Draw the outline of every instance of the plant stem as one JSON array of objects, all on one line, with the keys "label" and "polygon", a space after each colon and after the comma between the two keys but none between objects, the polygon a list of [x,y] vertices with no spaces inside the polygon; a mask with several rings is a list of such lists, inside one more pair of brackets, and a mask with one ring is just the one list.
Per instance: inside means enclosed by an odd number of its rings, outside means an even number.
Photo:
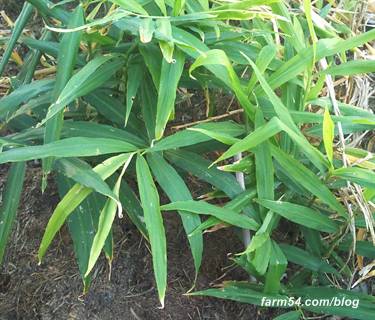
[{"label": "plant stem", "polygon": [[[247,248],[250,243],[251,239],[251,237],[250,230],[244,229],[242,229],[242,237],[243,243],[245,248]],[[244,174],[243,172],[236,172],[236,179],[243,190],[246,190]],[[238,154],[234,156],[234,161],[240,161],[242,158],[242,153],[238,153]]]}]

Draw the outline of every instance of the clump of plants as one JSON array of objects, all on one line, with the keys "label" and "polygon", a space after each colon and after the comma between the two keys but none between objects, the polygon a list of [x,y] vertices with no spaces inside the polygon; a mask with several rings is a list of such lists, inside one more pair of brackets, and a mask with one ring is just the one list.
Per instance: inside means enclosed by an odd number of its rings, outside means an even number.
[{"label": "clump of plants", "polygon": [[[9,89],[0,102],[0,116],[4,134],[1,139],[0,163],[11,163],[2,199],[0,218],[0,262],[3,257],[18,207],[27,161],[40,159],[43,172],[42,189],[48,188],[47,178],[52,175],[56,181],[61,199],[51,216],[41,241],[38,257],[40,263],[61,226],[68,225],[85,291],[89,290],[93,267],[103,251],[109,262],[114,258],[112,225],[125,214],[150,244],[156,285],[162,307],[167,289],[167,256],[163,212],[176,211],[181,218],[188,240],[197,276],[201,265],[205,230],[219,232],[223,228],[235,228],[244,243],[244,250],[232,256],[233,262],[249,273],[249,282],[229,281],[219,287],[190,293],[191,296],[206,295],[260,305],[267,299],[297,299],[297,303],[272,305],[287,310],[279,319],[303,319],[306,312],[369,320],[375,312],[371,283],[366,280],[374,275],[374,240],[375,160],[372,151],[375,116],[368,107],[351,98],[364,90],[353,80],[375,71],[372,43],[375,39],[375,29],[366,31],[355,23],[356,1],[345,1],[344,8],[335,1],[223,0],[123,0],[65,1],[27,0],[9,38],[3,40],[4,50],[0,65],[2,75],[11,59],[20,63],[18,75],[1,80]],[[196,123],[184,122],[175,129],[172,125],[181,121],[191,95],[202,100],[206,117]],[[194,199],[187,179],[189,175],[212,187],[208,200]],[[306,299],[334,299],[359,300],[357,308],[346,305],[304,305]],[[43,19],[44,27],[38,37],[23,32],[27,23],[37,14]],[[17,44],[29,49],[22,59],[15,50]],[[160,204],[160,194],[166,195],[170,203]],[[130,187],[128,181],[134,181],[137,188]]]}]

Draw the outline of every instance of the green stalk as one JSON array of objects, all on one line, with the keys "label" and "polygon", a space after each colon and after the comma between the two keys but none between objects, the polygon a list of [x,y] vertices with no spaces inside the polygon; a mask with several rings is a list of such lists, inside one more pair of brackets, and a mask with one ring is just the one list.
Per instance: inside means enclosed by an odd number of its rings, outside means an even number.
[{"label": "green stalk", "polygon": [[33,6],[29,3],[25,3],[20,14],[15,23],[15,25],[13,31],[6,48],[0,63],[0,77],[1,77],[14,49],[16,45],[17,41],[22,33],[27,23],[30,18],[33,11]]}]

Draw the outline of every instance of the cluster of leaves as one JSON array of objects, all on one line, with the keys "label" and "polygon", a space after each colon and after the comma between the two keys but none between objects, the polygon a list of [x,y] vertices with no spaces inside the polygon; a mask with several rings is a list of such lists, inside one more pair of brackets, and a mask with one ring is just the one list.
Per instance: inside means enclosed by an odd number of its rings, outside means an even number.
[{"label": "cluster of leaves", "polygon": [[[39,250],[40,262],[63,223],[68,224],[85,290],[89,287],[91,273],[102,250],[110,262],[113,257],[112,226],[117,215],[126,214],[150,244],[156,283],[160,300],[163,306],[167,284],[167,253],[162,211],[178,211],[187,235],[197,275],[202,261],[204,231],[211,228],[235,227],[253,235],[243,252],[232,259],[254,279],[250,283],[226,282],[222,288],[196,292],[191,295],[207,295],[260,305],[263,297],[330,298],[336,296],[361,300],[357,310],[346,306],[302,306],[284,315],[283,319],[299,319],[307,311],[369,320],[374,313],[374,298],[342,289],[350,286],[355,275],[344,257],[351,253],[358,268],[375,258],[372,239],[368,236],[373,230],[372,202],[375,196],[375,161],[366,150],[345,147],[345,136],[374,129],[375,116],[370,112],[325,96],[334,78],[375,71],[374,60],[348,60],[349,53],[375,39],[375,29],[355,36],[341,20],[327,22],[324,18],[332,7],[319,0],[313,9],[310,0],[285,2],[277,0],[212,1],[204,0],[93,0],[50,2],[46,0],[27,0],[13,30],[0,63],[0,74],[4,70],[18,41],[29,49],[17,76],[11,78],[9,94],[0,100],[0,118],[8,133],[1,138],[0,163],[11,162],[0,215],[0,261],[3,256],[22,190],[27,160],[42,159],[43,189],[47,188],[47,176],[54,171],[61,199],[48,222]],[[178,89],[208,96],[218,93],[233,97],[243,117],[242,122],[212,120],[169,134],[168,122],[174,119],[176,100],[184,98]],[[212,186],[211,202],[194,200],[185,181],[187,173]],[[21,34],[34,11],[44,19],[45,27],[38,39]],[[41,61],[56,73],[38,80],[33,79]],[[159,189],[171,200],[170,204],[160,205]],[[135,179],[139,192],[130,188],[125,179]],[[215,116],[215,109],[207,98],[208,115]],[[208,157],[214,152],[222,155],[212,164]],[[293,237],[279,237],[293,226]],[[361,238],[355,241],[348,231],[361,233]],[[224,207],[215,204],[215,198],[226,199]],[[340,149],[333,146],[335,141],[343,142]],[[326,62],[327,68],[319,69],[319,62]],[[349,194],[353,187],[359,194]],[[360,205],[352,199],[360,197]]]}]

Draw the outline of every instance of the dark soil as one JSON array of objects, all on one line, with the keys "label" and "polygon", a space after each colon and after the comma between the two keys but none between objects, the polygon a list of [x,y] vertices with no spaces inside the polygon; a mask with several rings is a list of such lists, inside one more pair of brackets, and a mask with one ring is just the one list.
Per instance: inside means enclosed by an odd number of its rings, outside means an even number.
[{"label": "dark soil", "polygon": [[26,1],[20,0],[0,0],[0,10],[4,10],[7,14],[8,15],[12,17],[12,18],[17,17],[18,13],[21,11],[23,4]]},{"label": "dark soil", "polygon": [[[29,167],[24,190],[17,218],[1,271],[0,280],[0,320],[29,319],[65,319],[98,319],[102,320],[111,319],[251,319],[272,319],[270,310],[258,309],[253,306],[210,298],[194,298],[183,295],[193,286],[194,270],[186,239],[177,215],[173,213],[164,216],[168,240],[168,288],[165,308],[160,311],[153,275],[150,255],[145,242],[132,225],[117,220],[115,230],[115,258],[112,265],[111,280],[108,279],[110,269],[105,259],[101,258],[94,271],[94,279],[89,293],[82,296],[82,284],[75,260],[71,241],[66,229],[63,229],[56,238],[41,266],[37,264],[36,255],[43,231],[58,200],[56,189],[51,181],[48,190],[42,195],[40,191],[41,176],[39,168]],[[221,230],[205,237],[205,251],[203,264],[197,283],[197,289],[203,289],[227,279],[245,280],[247,276],[241,270],[228,268],[232,264],[226,254],[241,251],[241,244],[230,230]],[[0,171],[0,186],[4,185],[7,167],[3,166]]]}]

